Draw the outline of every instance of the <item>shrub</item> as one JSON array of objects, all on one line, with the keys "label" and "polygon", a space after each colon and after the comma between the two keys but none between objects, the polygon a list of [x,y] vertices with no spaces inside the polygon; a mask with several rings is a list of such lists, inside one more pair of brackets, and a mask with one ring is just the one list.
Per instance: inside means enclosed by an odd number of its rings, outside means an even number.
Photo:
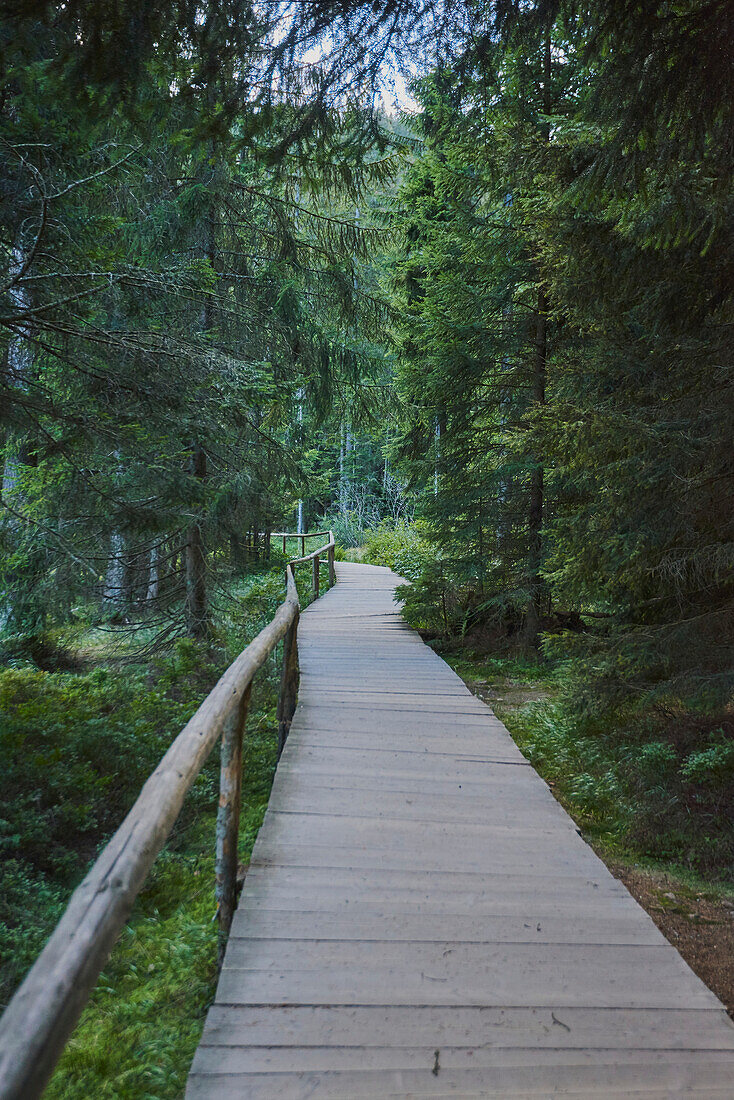
[{"label": "shrub", "polygon": [[583,825],[593,834],[638,855],[671,861],[703,873],[730,876],[734,863],[734,741],[723,727],[712,733],[704,716],[680,715],[672,719],[653,713],[634,713],[629,709],[598,711],[593,715],[578,709],[574,693],[553,703],[537,702],[505,717],[527,758],[549,779]]},{"label": "shrub", "polygon": [[734,782],[734,742],[722,740],[723,731],[719,730],[711,736],[713,742],[709,747],[689,755],[682,765],[680,771],[685,780],[710,787],[719,786],[723,787]]},{"label": "shrub", "polygon": [[[177,641],[166,654],[152,658],[146,665],[107,666],[85,673],[45,672],[30,666],[0,670],[0,912],[0,999],[16,985],[60,916],[68,896],[103,843],[120,823],[155,766],[226,666],[267,621],[283,598],[283,577],[277,572],[246,577],[221,613],[209,648],[185,638]],[[188,796],[171,842],[173,848],[188,824],[217,805],[218,753],[214,751]],[[273,710],[275,658],[255,681],[248,728],[251,732]],[[267,786],[271,773],[263,755],[255,769]],[[250,737],[248,752],[260,743]]]},{"label": "shrub", "polygon": [[437,554],[436,547],[428,540],[428,526],[421,520],[411,524],[384,522],[366,534],[365,544],[366,559],[369,563],[388,567],[409,581],[414,582],[419,579],[425,567],[436,560]]}]

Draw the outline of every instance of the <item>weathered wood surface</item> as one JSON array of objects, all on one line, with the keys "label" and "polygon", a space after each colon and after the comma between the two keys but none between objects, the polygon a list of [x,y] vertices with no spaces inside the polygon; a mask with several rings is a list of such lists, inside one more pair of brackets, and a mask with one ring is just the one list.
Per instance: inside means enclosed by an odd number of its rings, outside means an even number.
[{"label": "weathered wood surface", "polygon": [[241,802],[243,738],[251,695],[251,683],[244,692],[240,702],[231,713],[224,726],[220,752],[220,790],[216,830],[215,891],[219,929],[218,959],[221,965],[236,905],[236,893],[238,845]]},{"label": "weathered wood surface", "polygon": [[396,577],[385,569],[337,563],[338,585],[302,615],[299,631],[301,678],[299,701],[234,923],[216,998],[189,1078],[188,1100],[419,1097],[645,1097],[734,1097],[734,1030],[719,1003],[579,836],[575,827],[488,708],[471,695],[453,672],[402,623],[391,599]]}]

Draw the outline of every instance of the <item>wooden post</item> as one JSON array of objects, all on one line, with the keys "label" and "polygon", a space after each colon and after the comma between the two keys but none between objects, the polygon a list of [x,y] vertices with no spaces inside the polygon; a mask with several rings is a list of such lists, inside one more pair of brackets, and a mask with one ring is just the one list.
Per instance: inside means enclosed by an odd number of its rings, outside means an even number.
[{"label": "wooden post", "polygon": [[329,580],[330,585],[334,585],[336,580],[335,563],[335,548],[332,544],[329,549],[328,554]]},{"label": "wooden post", "polygon": [[284,636],[281,684],[278,702],[278,757],[280,757],[289,733],[291,723],[296,707],[299,677],[297,635],[299,616],[297,612],[290,627]]},{"label": "wooden post", "polygon": [[301,548],[302,552],[301,557],[305,556],[305,540],[306,536],[302,534],[301,539]]},{"label": "wooden post", "polygon": [[314,599],[319,599],[319,571],[320,559],[318,554],[313,559],[313,585],[312,583]]},{"label": "wooden post", "polygon": [[287,539],[286,535],[283,535],[283,540],[282,538],[283,546],[283,553],[285,557],[286,551],[286,547]]},{"label": "wooden post", "polygon": [[218,963],[221,969],[227,941],[236,905],[236,885],[238,858],[238,840],[241,796],[243,735],[252,687],[248,685],[241,699],[226,722],[222,733],[221,752],[220,790],[216,829],[215,887],[219,928]]}]

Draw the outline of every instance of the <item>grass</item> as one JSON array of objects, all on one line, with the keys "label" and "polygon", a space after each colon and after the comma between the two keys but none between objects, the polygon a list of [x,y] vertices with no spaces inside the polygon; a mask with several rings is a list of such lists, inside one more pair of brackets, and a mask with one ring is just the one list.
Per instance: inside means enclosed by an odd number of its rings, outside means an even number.
[{"label": "grass", "polygon": [[355,563],[363,563],[366,559],[366,549],[362,546],[356,547],[348,547],[337,550],[337,560]]},{"label": "grass", "polygon": [[[281,571],[275,568],[245,577],[216,622],[213,643],[206,649],[181,640],[169,653],[143,665],[113,663],[80,673],[48,673],[25,667],[0,671],[0,751],[5,765],[0,778],[0,848],[4,857],[0,874],[0,989],[6,999],[33,961],[90,861],[120,821],[163,752],[225,667],[270,617],[283,595]],[[191,790],[168,844],[160,855],[45,1094],[51,1100],[110,1097],[120,1100],[163,1100],[180,1097],[215,986],[217,938],[213,881],[219,755],[215,751]],[[280,653],[273,655],[255,682],[246,735],[239,858],[246,864],[265,812],[276,761],[277,725],[275,712]]]},{"label": "grass", "polygon": [[[216,815],[213,807],[179,832],[173,845],[169,845],[157,863],[77,1029],[67,1047],[45,1095],[48,1100],[77,1100],[81,1097],[106,1097],[124,1100],[173,1100],[181,1096],[216,984],[217,929],[214,896],[214,830]],[[275,767],[276,723],[272,707],[259,707],[248,727],[239,856],[246,864],[263,818]]]},{"label": "grass", "polygon": [[610,710],[591,716],[576,713],[569,695],[565,668],[523,657],[496,658],[473,650],[449,649],[439,651],[478,695],[490,703],[528,759],[533,764],[603,858],[664,871],[696,890],[729,896],[734,888],[734,838],[732,742],[731,715],[691,716],[681,710],[665,714]]}]

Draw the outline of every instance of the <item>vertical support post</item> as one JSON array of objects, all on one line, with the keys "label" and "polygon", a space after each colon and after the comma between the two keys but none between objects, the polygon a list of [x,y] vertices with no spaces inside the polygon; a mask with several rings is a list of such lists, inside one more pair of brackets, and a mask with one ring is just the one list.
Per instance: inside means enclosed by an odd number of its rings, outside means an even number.
[{"label": "vertical support post", "polygon": [[335,548],[333,545],[329,548],[328,555],[329,579],[329,585],[334,585],[336,580],[335,565]]},{"label": "vertical support post", "polygon": [[319,599],[319,571],[320,559],[317,554],[313,559],[313,583],[312,583],[314,599]]},{"label": "vertical support post", "polygon": [[284,535],[282,540],[283,544],[283,553],[285,557],[286,551],[286,545],[287,539],[285,535]]},{"label": "vertical support post", "polygon": [[300,613],[296,611],[294,618],[284,637],[281,684],[278,702],[278,757],[279,759],[285,745],[296,706],[299,677],[297,634]]},{"label": "vertical support post", "polygon": [[221,968],[228,936],[235,909],[239,826],[241,795],[243,734],[251,695],[251,685],[248,686],[227,720],[222,736],[221,749],[220,790],[216,829],[215,886],[219,929],[218,962]]}]

